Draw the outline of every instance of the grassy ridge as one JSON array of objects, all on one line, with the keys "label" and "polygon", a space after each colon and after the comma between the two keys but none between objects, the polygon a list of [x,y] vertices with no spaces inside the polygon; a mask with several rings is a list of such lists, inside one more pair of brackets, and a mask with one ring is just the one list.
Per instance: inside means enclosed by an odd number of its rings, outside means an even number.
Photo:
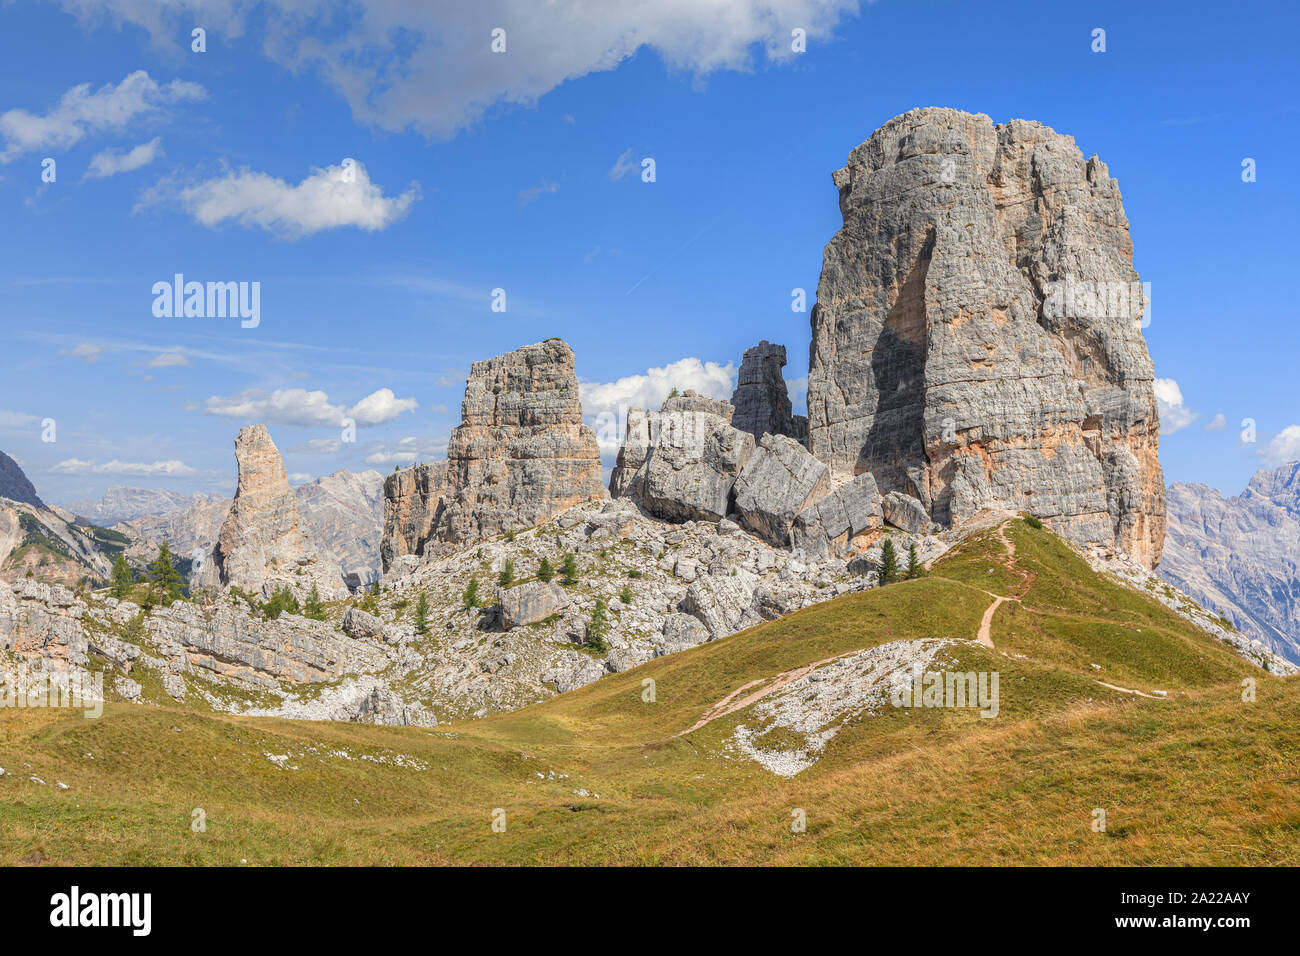
[{"label": "grassy ridge", "polygon": [[[332,864],[337,863],[1300,863],[1300,682],[1275,679],[1245,662],[1150,598],[1100,578],[1052,535],[1012,521],[1005,533],[1017,550],[1012,561],[995,531],[976,536],[937,564],[928,577],[843,597],[510,714],[433,729],[302,723],[114,704],[99,721],[65,713],[0,710],[0,863]],[[998,609],[992,631],[996,651],[965,642],[952,650],[959,669],[1000,672],[1001,716],[983,721],[971,710],[892,710],[853,723],[833,739],[819,762],[792,779],[778,778],[726,747],[742,711],[682,736],[711,706],[741,686],[819,660],[897,639],[973,638],[990,599],[988,592],[1021,596]],[[1102,688],[1097,677],[1124,687],[1168,690],[1169,700],[1140,699]],[[1247,675],[1258,681],[1258,701],[1243,703],[1240,682]],[[1093,809],[1107,809],[1107,832],[1091,831]],[[808,832],[791,832],[791,813],[805,811]],[[195,808],[206,811],[207,832],[190,830]],[[490,829],[495,808],[505,810],[506,832]],[[641,699],[646,679],[654,680],[655,703]]]}]

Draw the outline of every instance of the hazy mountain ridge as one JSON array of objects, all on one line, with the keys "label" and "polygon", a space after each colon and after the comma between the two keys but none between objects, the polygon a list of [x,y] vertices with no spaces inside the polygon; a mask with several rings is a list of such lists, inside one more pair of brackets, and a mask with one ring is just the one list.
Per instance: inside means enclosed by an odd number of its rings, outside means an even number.
[{"label": "hazy mountain ridge", "polygon": [[1220,491],[1203,484],[1174,483],[1168,488],[1168,525],[1164,556],[1157,573],[1198,601],[1229,619],[1241,630],[1293,661],[1300,661],[1300,463],[1291,462],[1276,469],[1258,471],[1240,496],[1226,498]]}]

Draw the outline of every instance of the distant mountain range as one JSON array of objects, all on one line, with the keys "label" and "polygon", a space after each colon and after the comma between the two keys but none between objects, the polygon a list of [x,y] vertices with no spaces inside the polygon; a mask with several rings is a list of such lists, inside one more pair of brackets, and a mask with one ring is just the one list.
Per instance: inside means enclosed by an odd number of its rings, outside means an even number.
[{"label": "distant mountain range", "polygon": [[1158,574],[1205,606],[1232,621],[1236,627],[1292,661],[1300,662],[1300,463],[1292,462],[1275,469],[1258,471],[1240,496],[1225,498],[1220,491],[1203,484],[1174,483],[1167,491],[1168,529]]},{"label": "distant mountain range", "polygon": [[[210,494],[182,494],[171,491],[114,486],[99,499],[69,502],[62,507],[89,523],[109,527],[130,537],[133,543],[127,555],[142,561],[150,557],[161,541],[166,540],[174,552],[183,557],[210,550],[229,511],[232,499]],[[379,546],[383,522],[383,476],[373,469],[358,473],[341,470],[295,488],[297,503],[305,528],[317,546],[337,559],[345,575],[355,574],[360,582],[368,582],[379,575]]]}]

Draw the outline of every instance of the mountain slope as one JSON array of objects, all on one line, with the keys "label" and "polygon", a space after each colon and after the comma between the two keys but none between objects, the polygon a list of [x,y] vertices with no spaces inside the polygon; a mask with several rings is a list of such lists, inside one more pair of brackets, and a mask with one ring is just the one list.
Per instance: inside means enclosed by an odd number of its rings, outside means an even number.
[{"label": "mountain slope", "polygon": [[1295,662],[1300,662],[1300,463],[1293,462],[1276,469],[1257,471],[1241,496],[1226,498],[1217,490],[1201,484],[1174,483],[1168,493],[1168,533],[1159,575],[1204,605],[1231,620],[1238,628]]},{"label": "mountain slope", "polygon": [[[180,863],[754,863],[1297,863],[1300,816],[1300,682],[1261,671],[1155,598],[1100,573],[1053,535],[1015,521],[971,538],[934,564],[929,576],[842,597],[619,674],[521,711],[429,730],[239,718],[116,704],[97,722],[54,711],[0,710],[0,861]],[[937,669],[999,674],[999,714],[987,720],[971,707],[899,707],[860,694],[872,656],[940,646],[931,662]],[[742,745],[747,739],[765,753],[800,752],[816,758],[791,778],[770,771]],[[988,609],[1000,597],[989,628],[991,650],[973,640]],[[188,827],[195,807],[206,811],[206,833]],[[1107,811],[1106,832],[1091,829],[1097,807]],[[1244,679],[1253,678],[1258,700],[1243,702]],[[807,832],[792,831],[793,812],[805,813]],[[505,832],[490,828],[497,808],[504,812]]]}]

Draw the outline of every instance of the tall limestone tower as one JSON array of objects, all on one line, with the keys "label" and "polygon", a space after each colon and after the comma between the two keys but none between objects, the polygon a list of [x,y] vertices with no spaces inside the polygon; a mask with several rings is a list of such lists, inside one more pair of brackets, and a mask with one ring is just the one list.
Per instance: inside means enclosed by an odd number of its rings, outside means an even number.
[{"label": "tall limestone tower", "polygon": [[983,507],[1035,513],[1072,541],[1120,548],[1149,568],[1158,564],[1165,531],[1165,504],[1152,366],[1140,328],[1144,304],[1118,185],[1099,158],[1085,159],[1073,140],[1037,123],[1017,120],[997,126],[986,116],[929,107],[893,118],[850,154],[847,164],[833,174],[844,224],[826,247],[812,324],[808,401],[809,449],[840,474],[873,473],[881,491],[913,495],[941,525],[959,524]]}]

